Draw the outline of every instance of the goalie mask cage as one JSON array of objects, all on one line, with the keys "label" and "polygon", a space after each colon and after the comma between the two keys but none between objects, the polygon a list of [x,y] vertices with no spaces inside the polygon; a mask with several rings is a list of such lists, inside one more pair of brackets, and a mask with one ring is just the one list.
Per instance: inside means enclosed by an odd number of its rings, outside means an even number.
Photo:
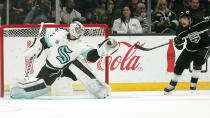
[{"label": "goalie mask cage", "polygon": [[[17,79],[24,78],[25,70],[27,66],[27,59],[21,57],[23,57],[23,53],[26,48],[30,46],[34,39],[38,34],[41,25],[39,24],[35,24],[37,25],[3,25],[0,29],[0,97],[4,97],[5,88],[9,86],[10,83],[14,83],[15,79]],[[106,38],[108,38],[109,32],[108,26],[104,24],[83,24],[85,28],[84,38],[85,42],[88,42],[88,44],[95,47]],[[44,24],[43,27],[40,38],[41,37],[42,37],[46,35],[46,34],[50,34],[58,29],[63,29],[68,30],[70,25],[68,24]],[[108,82],[108,58],[106,58],[101,60],[101,62],[95,62],[98,63],[92,66],[101,66],[99,67],[93,67],[93,70],[98,69],[95,71],[102,71],[104,77],[102,78],[107,84]],[[33,71],[37,71],[35,67],[33,67],[30,73],[34,74],[33,73]],[[22,63],[20,61],[24,62],[23,63],[22,65],[18,63]],[[45,59],[41,61],[44,63]],[[38,68],[42,67],[40,64]],[[37,61],[35,60],[34,64]]]}]

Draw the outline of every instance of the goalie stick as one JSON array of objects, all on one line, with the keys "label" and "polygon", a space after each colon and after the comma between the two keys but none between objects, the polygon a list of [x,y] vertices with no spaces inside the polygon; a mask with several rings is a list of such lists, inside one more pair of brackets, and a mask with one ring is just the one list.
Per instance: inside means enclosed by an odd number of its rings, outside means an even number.
[{"label": "goalie stick", "polygon": [[[33,64],[34,58],[36,56],[31,56],[33,57],[30,57],[29,61],[25,75],[25,77],[29,77],[30,72]],[[40,36],[43,28],[44,23],[43,22],[40,24],[40,28],[38,33],[34,40],[33,44],[29,47],[29,48],[33,46],[36,42],[37,38],[38,40]]]},{"label": "goalie stick", "polygon": [[162,47],[166,45],[168,45],[174,42],[175,41],[170,41],[170,42],[159,45],[151,48],[145,48],[137,44],[135,46],[136,48],[144,51],[148,51]]}]

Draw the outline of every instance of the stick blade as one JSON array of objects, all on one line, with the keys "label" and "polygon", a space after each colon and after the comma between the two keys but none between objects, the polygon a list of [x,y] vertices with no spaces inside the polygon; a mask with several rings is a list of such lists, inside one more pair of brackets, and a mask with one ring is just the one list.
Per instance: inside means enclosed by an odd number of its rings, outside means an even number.
[{"label": "stick blade", "polygon": [[136,44],[135,43],[135,47],[141,50],[146,51],[150,51],[152,49],[145,48]]}]

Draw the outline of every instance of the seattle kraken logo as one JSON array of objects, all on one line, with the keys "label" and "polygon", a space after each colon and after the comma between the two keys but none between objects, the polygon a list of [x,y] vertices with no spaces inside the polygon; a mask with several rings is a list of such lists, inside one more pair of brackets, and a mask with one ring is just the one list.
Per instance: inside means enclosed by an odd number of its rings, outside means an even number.
[{"label": "seattle kraken logo", "polygon": [[60,56],[55,57],[60,61],[61,64],[67,63],[70,59],[70,56],[67,54],[73,52],[65,45],[63,46],[62,46],[58,48],[58,52]]}]

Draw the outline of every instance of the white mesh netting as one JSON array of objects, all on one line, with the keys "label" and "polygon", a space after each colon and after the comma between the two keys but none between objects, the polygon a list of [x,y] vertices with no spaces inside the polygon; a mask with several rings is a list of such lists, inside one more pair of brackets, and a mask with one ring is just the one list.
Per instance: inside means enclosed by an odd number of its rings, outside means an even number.
[{"label": "white mesh netting", "polygon": [[[33,37],[37,36],[37,32],[38,33],[40,28],[6,28],[4,31],[4,37]],[[85,27],[85,31],[84,36],[105,36],[105,28],[103,27]],[[44,27],[41,33],[41,36],[43,36],[47,33],[47,29],[52,29],[54,28]],[[54,27],[55,31],[59,29],[64,29],[68,31],[68,27],[58,27],[60,28],[55,28]]]}]

